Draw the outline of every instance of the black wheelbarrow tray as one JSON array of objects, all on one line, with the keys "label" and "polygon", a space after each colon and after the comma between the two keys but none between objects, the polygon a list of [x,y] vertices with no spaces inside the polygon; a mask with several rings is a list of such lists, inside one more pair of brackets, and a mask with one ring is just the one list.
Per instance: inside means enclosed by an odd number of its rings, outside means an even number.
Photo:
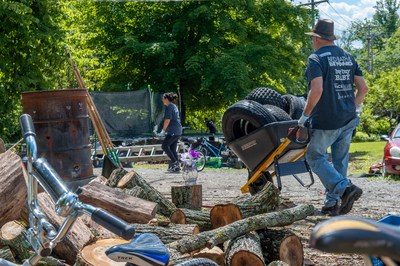
[{"label": "black wheelbarrow tray", "polygon": [[[304,187],[309,187],[315,182],[310,168],[305,159],[305,154],[309,140],[308,128],[299,127],[297,120],[270,123],[246,135],[227,144],[246,166],[249,170],[249,177],[248,181],[241,189],[242,193],[250,192],[252,195],[261,190],[267,181],[272,181],[272,176],[276,176],[278,189],[282,190],[281,176],[291,175]],[[310,177],[310,181],[307,185],[296,175],[301,173],[308,173]]]}]

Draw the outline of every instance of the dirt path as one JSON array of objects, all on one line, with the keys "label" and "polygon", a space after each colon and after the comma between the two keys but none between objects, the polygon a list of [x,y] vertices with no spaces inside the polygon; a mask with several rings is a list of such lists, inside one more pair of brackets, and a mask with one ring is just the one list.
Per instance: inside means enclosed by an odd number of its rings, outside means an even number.
[{"label": "dirt path", "polygon": [[[309,234],[316,224],[329,218],[323,215],[319,212],[324,198],[322,185],[317,177],[313,186],[308,189],[303,187],[291,176],[283,177],[282,197],[287,198],[297,204],[313,204],[316,210],[315,215],[309,217],[305,220],[297,222],[289,227],[295,231],[302,240],[304,247],[306,261],[306,265],[365,265],[360,255],[341,254],[335,255],[319,252],[308,247]],[[377,220],[390,213],[395,213],[399,216],[399,202],[398,197],[400,189],[400,182],[396,182],[377,178],[372,179],[366,178],[351,178],[352,182],[363,189],[364,193],[360,200],[355,203],[353,209],[349,214],[353,216],[360,216]],[[222,201],[227,201],[239,195],[240,195],[240,187],[245,184],[247,177],[247,170],[227,169],[218,169],[206,168],[204,171],[199,173],[198,184],[202,184],[203,194],[203,205],[209,206]],[[176,185],[183,184],[183,179],[181,174],[172,174],[165,171],[167,165],[147,165],[141,166],[139,165],[134,168],[140,175],[157,189],[168,197],[170,197],[170,187]]]}]

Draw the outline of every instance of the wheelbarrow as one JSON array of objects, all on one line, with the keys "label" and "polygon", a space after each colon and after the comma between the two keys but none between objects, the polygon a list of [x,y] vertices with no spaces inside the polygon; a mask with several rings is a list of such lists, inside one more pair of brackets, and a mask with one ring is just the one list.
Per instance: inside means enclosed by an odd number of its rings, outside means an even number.
[{"label": "wheelbarrow", "polygon": [[[308,128],[299,127],[297,119],[289,121],[283,121],[271,123],[259,128],[247,135],[235,140],[228,144],[234,153],[239,157],[249,170],[249,177],[247,183],[241,187],[241,192],[254,194],[261,190],[268,181],[273,182],[272,177],[275,175],[278,189],[282,189],[281,177],[291,175],[304,187],[309,187],[314,184],[314,178],[311,170],[305,158],[305,154],[309,140]],[[297,175],[301,173],[308,173],[310,180],[307,184],[302,181],[304,180]]]}]

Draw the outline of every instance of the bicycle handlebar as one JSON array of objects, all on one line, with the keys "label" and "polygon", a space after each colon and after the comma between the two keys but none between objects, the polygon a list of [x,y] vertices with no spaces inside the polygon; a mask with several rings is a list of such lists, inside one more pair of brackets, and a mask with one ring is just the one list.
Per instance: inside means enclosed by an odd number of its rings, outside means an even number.
[{"label": "bicycle handlebar", "polygon": [[314,229],[310,237],[310,243],[311,247],[327,252],[334,253],[347,253],[364,254],[372,256],[379,256],[388,257],[400,262],[400,227],[379,222],[365,218],[340,216],[338,217],[332,218],[317,225]]},{"label": "bicycle handlebar", "polygon": [[[34,151],[27,156],[32,156],[32,174],[33,176],[55,203],[56,214],[67,218],[65,225],[70,226],[75,220],[78,214],[85,213],[90,215],[93,220],[107,229],[127,240],[131,239],[134,235],[135,231],[134,227],[121,219],[102,209],[80,202],[77,195],[69,190],[65,183],[52,166],[43,158],[36,159],[36,135],[31,116],[27,114],[23,114],[20,118],[20,122],[23,134],[28,146],[30,147],[34,147]],[[62,239],[62,235],[60,235],[65,233],[60,229],[60,231],[55,238],[50,240]],[[73,220],[71,224],[68,220],[69,218]],[[67,233],[69,228],[64,231]],[[35,200],[35,196],[31,197]]]}]

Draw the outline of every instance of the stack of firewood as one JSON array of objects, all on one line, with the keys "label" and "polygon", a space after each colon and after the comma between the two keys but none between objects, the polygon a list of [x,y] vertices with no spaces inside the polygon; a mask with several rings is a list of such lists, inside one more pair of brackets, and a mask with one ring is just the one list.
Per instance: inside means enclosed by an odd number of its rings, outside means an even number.
[{"label": "stack of firewood", "polygon": [[[128,172],[124,169],[115,169],[108,178],[100,176],[83,187],[79,197],[81,201],[104,209],[135,225],[137,234],[147,232],[155,233],[168,248],[171,254],[170,265],[195,257],[205,257],[213,260],[220,265],[303,265],[303,246],[298,236],[283,227],[313,214],[313,205],[301,205],[289,208],[281,209],[279,190],[272,184],[266,185],[264,189],[255,195],[245,194],[229,202],[222,202],[211,208],[192,209],[188,208],[178,208],[167,198],[153,187],[134,171]],[[20,158],[11,152],[0,153],[0,197],[1,201],[0,218],[0,258],[20,263],[34,252],[26,239],[27,229],[26,186],[24,180],[25,171]],[[122,239],[93,222],[87,217],[80,217],[64,240],[53,249],[52,256],[42,260],[41,265],[121,265],[108,259],[104,253],[104,249],[116,244],[125,243]],[[59,226],[64,220],[54,213],[54,204],[48,195],[43,192],[38,195],[38,201],[42,210],[54,225]]]}]

